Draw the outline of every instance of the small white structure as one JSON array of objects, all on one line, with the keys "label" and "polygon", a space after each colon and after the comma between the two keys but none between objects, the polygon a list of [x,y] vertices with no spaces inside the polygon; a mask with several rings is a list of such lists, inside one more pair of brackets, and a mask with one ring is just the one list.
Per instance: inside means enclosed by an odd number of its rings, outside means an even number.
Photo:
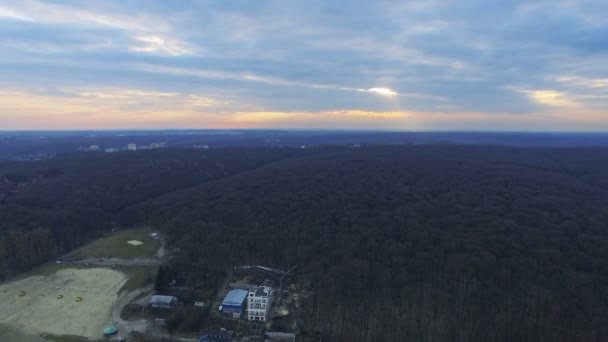
[{"label": "small white structure", "polygon": [[271,287],[265,286],[256,286],[258,287],[251,288],[248,292],[247,300],[248,308],[248,319],[251,321],[260,321],[264,322],[269,318],[269,314],[272,303],[274,296],[274,291]]},{"label": "small white structure", "polygon": [[153,295],[148,302],[148,306],[149,305],[154,308],[171,308],[177,305],[179,300],[175,297],[173,296]]},{"label": "small white structure", "polygon": [[132,143],[128,144],[128,149],[134,151],[138,150],[137,149],[137,145],[135,143]]}]

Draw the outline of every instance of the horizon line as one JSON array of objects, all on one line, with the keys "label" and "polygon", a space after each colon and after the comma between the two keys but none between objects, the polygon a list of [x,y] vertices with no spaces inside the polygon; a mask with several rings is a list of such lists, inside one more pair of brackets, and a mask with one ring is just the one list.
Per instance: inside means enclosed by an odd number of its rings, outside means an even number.
[{"label": "horizon line", "polygon": [[424,130],[407,130],[385,129],[359,129],[337,128],[330,129],[320,128],[115,128],[113,129],[7,129],[0,129],[0,133],[16,133],[23,132],[27,133],[44,132],[54,132],[56,133],[65,132],[156,132],[160,131],[167,132],[192,131],[236,131],[255,132],[264,131],[287,132],[349,132],[372,133],[484,133],[507,134],[519,133],[530,134],[608,134],[608,130],[495,130],[491,129],[483,130],[450,130],[446,129]]}]

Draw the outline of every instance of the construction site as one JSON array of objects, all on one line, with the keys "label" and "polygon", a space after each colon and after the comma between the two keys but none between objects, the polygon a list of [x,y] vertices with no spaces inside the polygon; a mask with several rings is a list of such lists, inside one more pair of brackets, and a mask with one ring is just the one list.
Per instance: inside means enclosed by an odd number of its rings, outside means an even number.
[{"label": "construction site", "polygon": [[34,276],[6,284],[0,286],[0,318],[0,322],[9,324],[33,335],[49,334],[58,335],[73,335],[91,338],[98,337],[99,333],[107,322],[111,308],[118,298],[118,292],[127,280],[126,275],[120,272],[104,268],[89,268],[85,269],[67,268],[46,276]]},{"label": "construction site", "polygon": [[115,232],[40,268],[0,285],[0,340],[31,341],[184,341],[278,341],[293,342],[304,331],[309,331],[302,316],[312,311],[310,285],[296,274],[296,266],[283,270],[262,266],[236,266],[226,271],[226,277],[220,288],[207,292],[171,280],[161,289],[154,285],[154,280],[159,278],[163,265],[167,265],[176,251],[165,251],[165,242],[158,233],[140,229]]},{"label": "construction site", "polygon": [[[146,228],[113,232],[108,236],[95,241],[69,254],[20,276],[16,279],[0,284],[0,300],[3,304],[0,308],[0,337],[14,338],[15,341],[37,341],[41,337],[48,341],[77,341],[122,340],[133,331],[143,331],[146,327],[141,322],[125,323],[120,318],[121,309],[136,295],[153,290],[150,285],[158,268],[163,262],[164,242],[151,236]],[[124,328],[108,334],[108,328],[120,326]]]}]

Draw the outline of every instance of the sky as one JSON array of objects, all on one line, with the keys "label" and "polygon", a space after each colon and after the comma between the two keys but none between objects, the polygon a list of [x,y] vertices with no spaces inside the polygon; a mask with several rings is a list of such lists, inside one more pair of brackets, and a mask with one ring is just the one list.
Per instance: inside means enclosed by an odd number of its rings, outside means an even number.
[{"label": "sky", "polygon": [[519,131],[608,131],[608,0],[489,1],[485,0],[424,1],[252,0],[80,1],[0,0],[0,130],[76,129],[247,128],[332,129]]}]

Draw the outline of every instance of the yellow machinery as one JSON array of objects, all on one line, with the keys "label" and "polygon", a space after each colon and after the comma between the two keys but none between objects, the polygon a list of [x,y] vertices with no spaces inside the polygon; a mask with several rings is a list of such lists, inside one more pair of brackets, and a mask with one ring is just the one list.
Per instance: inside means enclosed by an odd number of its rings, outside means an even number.
[{"label": "yellow machinery", "polygon": [[83,298],[82,297],[78,297],[74,300],[77,302],[82,302],[83,300]]}]

